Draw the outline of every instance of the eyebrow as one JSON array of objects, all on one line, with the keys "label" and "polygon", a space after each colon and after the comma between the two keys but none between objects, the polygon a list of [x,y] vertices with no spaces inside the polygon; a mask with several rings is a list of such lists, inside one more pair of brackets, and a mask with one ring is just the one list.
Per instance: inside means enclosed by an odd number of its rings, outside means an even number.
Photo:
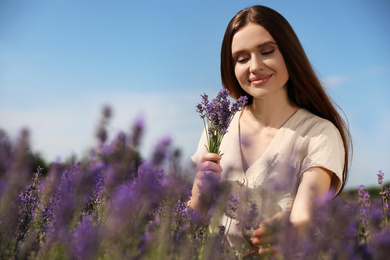
[{"label": "eyebrow", "polygon": [[[270,45],[276,45],[277,47],[277,43],[274,41],[267,41],[265,42],[260,44],[256,47],[259,49],[265,46]],[[238,55],[239,55],[244,52],[246,51],[244,50],[238,50],[240,51],[232,52],[232,56],[233,58]]]}]

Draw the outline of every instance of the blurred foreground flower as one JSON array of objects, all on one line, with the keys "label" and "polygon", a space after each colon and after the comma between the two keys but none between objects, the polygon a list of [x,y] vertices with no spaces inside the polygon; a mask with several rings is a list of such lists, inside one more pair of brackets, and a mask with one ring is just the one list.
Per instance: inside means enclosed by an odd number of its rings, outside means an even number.
[{"label": "blurred foreground flower", "polygon": [[[192,176],[185,175],[195,169],[183,169],[176,149],[172,149],[173,141],[168,137],[163,138],[156,145],[150,158],[140,158],[139,147],[144,128],[142,119],[137,119],[130,133],[120,132],[111,141],[105,129],[112,111],[105,107],[102,120],[98,127],[101,131],[95,148],[81,160],[71,160],[52,162],[49,167],[39,168],[35,172],[30,169],[33,159],[28,142],[28,135],[25,130],[15,144],[0,130],[0,259],[198,259],[241,259],[245,257],[231,250],[224,239],[229,230],[229,225],[214,224],[211,215],[226,212],[232,218],[238,217],[240,198],[233,194],[219,195],[213,208],[204,216],[196,215],[187,205],[191,192]],[[283,234],[279,248],[283,259],[346,259],[385,259],[388,255],[390,232],[384,223],[383,210],[389,198],[389,186],[381,189],[382,198],[371,196],[361,186],[358,197],[347,202],[339,196],[313,211],[313,221],[307,225],[306,236],[302,239],[297,239],[296,234],[289,229]],[[244,232],[258,227],[259,213],[254,203],[242,219]],[[382,183],[384,175],[381,171],[378,176]]]}]

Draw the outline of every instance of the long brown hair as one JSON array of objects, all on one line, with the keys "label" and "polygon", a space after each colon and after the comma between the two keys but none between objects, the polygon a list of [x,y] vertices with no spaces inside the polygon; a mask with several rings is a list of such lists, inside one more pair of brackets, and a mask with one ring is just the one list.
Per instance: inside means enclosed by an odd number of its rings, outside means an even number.
[{"label": "long brown hair", "polygon": [[304,108],[315,114],[332,122],[339,130],[343,141],[345,152],[345,162],[343,172],[343,183],[340,191],[344,188],[347,178],[349,166],[350,150],[352,146],[350,135],[347,124],[338,112],[323,87],[315,73],[297,36],[291,26],[285,18],[273,9],[263,6],[257,5],[242,10],[235,15],[228,25],[223,39],[221,53],[221,72],[222,84],[230,93],[233,98],[237,98],[244,95],[248,97],[249,104],[253,101],[253,97],[246,93],[237,81],[234,71],[234,64],[231,47],[233,37],[235,33],[249,23],[259,24],[269,32],[275,40],[283,57],[289,73],[289,79],[287,83],[288,94],[290,99],[299,106]]}]

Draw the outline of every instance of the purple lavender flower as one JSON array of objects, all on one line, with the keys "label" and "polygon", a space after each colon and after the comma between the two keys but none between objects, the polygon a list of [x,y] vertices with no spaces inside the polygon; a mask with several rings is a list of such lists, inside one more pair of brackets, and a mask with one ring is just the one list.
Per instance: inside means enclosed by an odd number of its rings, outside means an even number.
[{"label": "purple lavender flower", "polygon": [[378,184],[380,185],[381,191],[378,193],[381,195],[382,199],[382,204],[384,215],[386,228],[388,225],[388,216],[389,212],[388,207],[389,209],[387,197],[388,197],[388,189],[386,189],[386,187],[384,192],[383,185],[383,179],[384,173],[380,170],[378,174],[377,173],[378,179]]},{"label": "purple lavender flower", "polygon": [[97,207],[101,204],[102,200],[102,196],[104,185],[104,179],[102,173],[105,169],[105,165],[102,161],[98,161],[96,162],[92,162],[89,168],[91,180],[88,181],[92,182],[88,184],[92,186],[90,190],[86,190],[88,198],[83,210],[85,212],[89,214],[91,214],[95,209]]},{"label": "purple lavender flower", "polygon": [[19,219],[19,224],[15,235],[17,241],[22,241],[29,229],[30,223],[34,219],[35,215],[35,210],[38,205],[39,199],[38,192],[39,194],[40,177],[42,172],[42,168],[38,167],[37,171],[34,175],[33,179],[33,183],[27,186],[25,190],[19,196],[19,213],[18,211]]},{"label": "purple lavender flower", "polygon": [[388,229],[384,229],[373,235],[370,245],[372,246],[373,257],[372,259],[388,259],[389,255],[390,235],[390,230]]},{"label": "purple lavender flower", "polygon": [[104,144],[106,142],[108,135],[106,128],[107,125],[112,115],[112,109],[108,106],[107,105],[103,107],[102,112],[102,117],[96,133],[96,137],[97,137],[100,143],[100,144]]},{"label": "purple lavender flower", "polygon": [[64,170],[60,178],[59,182],[52,183],[57,187],[53,187],[53,189],[50,193],[50,197],[47,202],[42,208],[42,224],[41,222],[42,227],[41,231],[44,237],[49,234],[52,235],[56,233],[61,229],[67,228],[71,221],[76,209],[76,203],[81,203],[78,199],[76,200],[75,196],[75,192],[77,188],[76,181],[76,176],[80,174],[80,163],[76,163],[69,168]]},{"label": "purple lavender flower", "polygon": [[182,201],[179,197],[176,207],[173,208],[172,216],[174,216],[172,223],[172,230],[176,235],[175,234],[175,238],[177,242],[178,240],[182,234],[186,231],[188,227],[187,224],[190,219],[190,211],[186,201]]},{"label": "purple lavender flower", "polygon": [[103,144],[107,139],[108,134],[107,133],[106,129],[102,127],[103,128],[99,128],[97,131],[96,135],[99,141]]},{"label": "purple lavender flower", "polygon": [[223,88],[214,99],[209,103],[207,94],[201,95],[203,101],[196,106],[198,112],[203,120],[205,128],[207,132],[207,140],[208,144],[207,148],[209,152],[213,153],[222,154],[219,150],[220,145],[222,141],[224,135],[227,133],[230,123],[234,116],[236,112],[240,111],[247,102],[247,97],[245,96],[240,97],[231,107],[228,99],[229,91]]},{"label": "purple lavender flower", "polygon": [[131,144],[134,148],[138,148],[138,147],[140,144],[142,136],[144,131],[145,125],[145,121],[143,117],[142,116],[138,116],[135,121],[133,127],[131,142]]},{"label": "purple lavender flower", "polygon": [[377,173],[378,179],[378,184],[381,185],[383,184],[383,179],[384,173],[380,170],[378,174]]},{"label": "purple lavender flower", "polygon": [[229,196],[228,203],[228,207],[226,211],[225,212],[226,216],[233,219],[236,219],[235,213],[239,207],[240,199],[236,194],[230,194]]},{"label": "purple lavender flower", "polygon": [[371,203],[370,196],[368,191],[364,191],[364,187],[365,186],[361,185],[358,190],[358,201],[360,205],[359,211],[359,215],[361,222],[361,227],[358,233],[359,237],[360,235],[361,243],[363,244],[367,243],[370,235],[368,229],[368,222],[367,217],[368,211],[371,205]]},{"label": "purple lavender flower", "polygon": [[219,237],[222,237],[224,234],[225,230],[225,226],[221,224],[218,226],[218,231],[219,229],[218,233]]},{"label": "purple lavender flower", "polygon": [[71,242],[73,256],[78,259],[97,259],[98,253],[100,252],[96,249],[99,248],[100,238],[99,233],[97,228],[92,225],[88,215],[87,214],[81,222],[79,227],[73,232]]},{"label": "purple lavender flower", "polygon": [[384,190],[381,195],[384,197],[384,208],[386,213],[385,217],[388,218],[390,217],[390,209],[389,205],[390,195],[390,186],[388,186],[384,188]]},{"label": "purple lavender flower", "polygon": [[[236,217],[235,213],[239,207],[240,199],[236,194],[230,194],[228,200],[227,209],[225,210],[225,214],[228,218],[235,219],[236,219]],[[226,235],[230,233],[229,232],[231,225],[231,221],[229,221],[229,223],[227,218],[225,226],[227,226]],[[226,242],[227,238],[225,235],[225,238],[222,244],[223,246]]]},{"label": "purple lavender flower", "polygon": [[163,162],[167,155],[168,149],[171,143],[172,143],[172,139],[168,136],[158,141],[160,142],[156,145],[155,150],[153,155],[152,164],[155,166],[160,166]]},{"label": "purple lavender flower", "polygon": [[244,224],[245,228],[251,231],[252,231],[258,227],[260,223],[260,221],[258,217],[259,213],[257,208],[257,204],[253,203],[250,204],[250,209],[246,216],[245,215]]},{"label": "purple lavender flower", "polygon": [[108,119],[110,119],[112,116],[113,112],[110,106],[106,105],[105,105],[102,110],[102,112],[103,118]]}]

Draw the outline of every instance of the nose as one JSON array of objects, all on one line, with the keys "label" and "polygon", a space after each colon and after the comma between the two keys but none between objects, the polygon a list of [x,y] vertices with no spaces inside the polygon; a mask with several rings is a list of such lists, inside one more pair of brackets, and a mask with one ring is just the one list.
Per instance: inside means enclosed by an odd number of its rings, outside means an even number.
[{"label": "nose", "polygon": [[262,58],[257,55],[253,55],[251,59],[250,70],[250,72],[254,73],[259,71],[263,69],[264,68],[264,64]]}]

